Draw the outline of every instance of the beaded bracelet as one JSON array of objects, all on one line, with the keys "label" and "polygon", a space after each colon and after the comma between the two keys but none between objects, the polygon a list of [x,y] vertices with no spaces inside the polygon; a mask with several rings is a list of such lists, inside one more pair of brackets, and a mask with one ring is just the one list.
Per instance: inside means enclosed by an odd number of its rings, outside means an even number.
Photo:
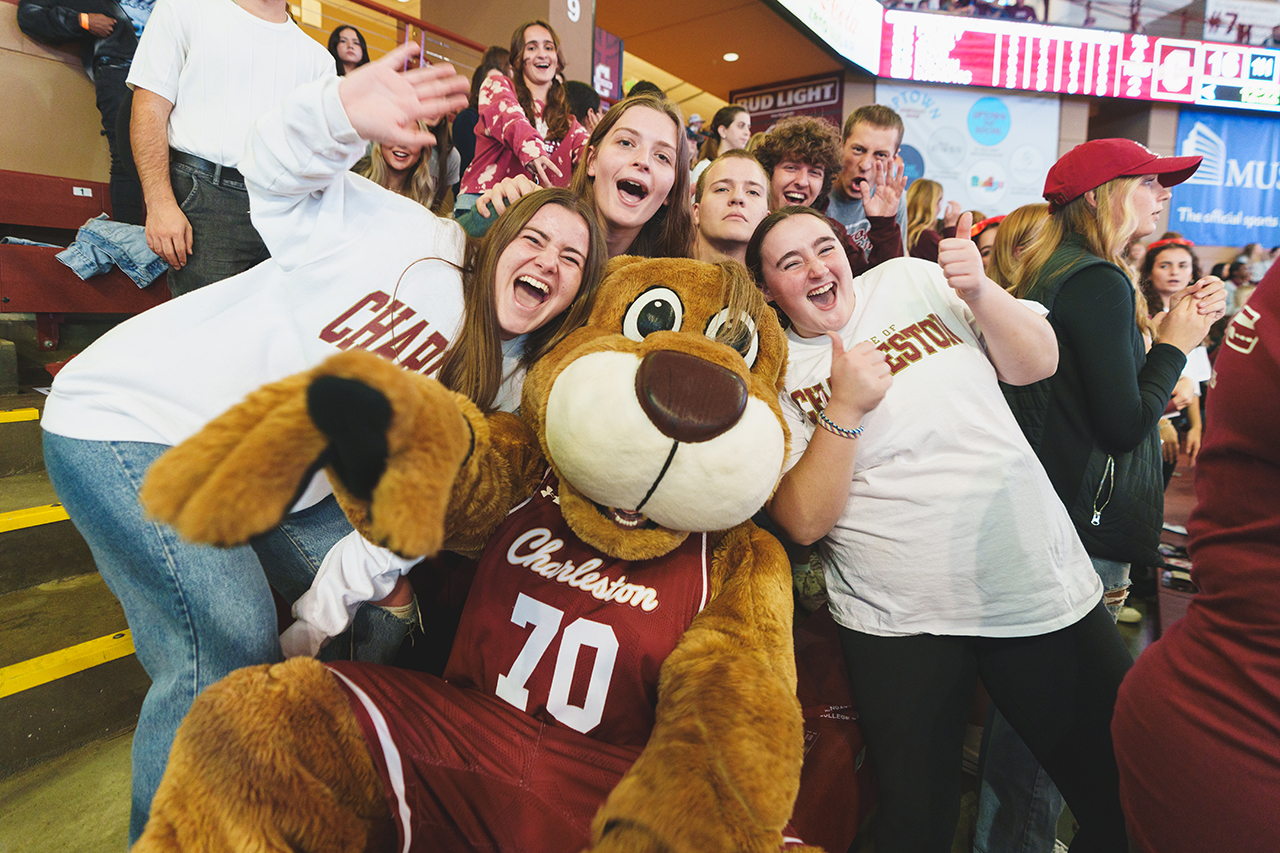
[{"label": "beaded bracelet", "polygon": [[822,427],[835,434],[841,437],[851,439],[857,438],[864,431],[865,427],[861,426],[853,429],[847,429],[836,424],[827,417],[824,411],[818,411],[819,423]]}]

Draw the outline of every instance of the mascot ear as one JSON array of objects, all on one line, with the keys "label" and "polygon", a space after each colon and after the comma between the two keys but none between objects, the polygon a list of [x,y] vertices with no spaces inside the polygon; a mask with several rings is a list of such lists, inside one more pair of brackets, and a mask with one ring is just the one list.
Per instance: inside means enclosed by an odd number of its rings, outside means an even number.
[{"label": "mascot ear", "polygon": [[606,266],[602,280],[608,277],[628,265],[648,259],[640,256],[620,255],[609,260]]}]

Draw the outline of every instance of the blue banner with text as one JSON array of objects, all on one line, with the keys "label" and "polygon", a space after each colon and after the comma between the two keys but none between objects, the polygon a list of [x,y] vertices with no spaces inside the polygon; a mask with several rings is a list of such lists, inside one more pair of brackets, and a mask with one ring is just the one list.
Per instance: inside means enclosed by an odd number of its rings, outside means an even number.
[{"label": "blue banner with text", "polygon": [[1180,114],[1177,137],[1178,155],[1200,155],[1205,159],[1196,173],[1186,182],[1172,189],[1168,227],[1200,245],[1238,246],[1257,241],[1267,247],[1280,245],[1280,191],[1277,187],[1277,175],[1280,170],[1280,122],[1273,116],[1261,117],[1225,111],[1183,109]]}]

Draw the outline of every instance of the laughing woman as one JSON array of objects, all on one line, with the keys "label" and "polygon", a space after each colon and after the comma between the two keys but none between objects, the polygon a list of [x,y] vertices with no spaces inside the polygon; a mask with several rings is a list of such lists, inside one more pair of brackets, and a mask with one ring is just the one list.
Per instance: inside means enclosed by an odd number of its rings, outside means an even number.
[{"label": "laughing woman", "polygon": [[[796,543],[818,543],[850,681],[881,792],[874,844],[881,853],[943,853],[951,848],[960,802],[956,765],[978,676],[1063,789],[1080,824],[1079,851],[1125,851],[1125,833],[1108,733],[1114,695],[1130,659],[1101,602],[1102,586],[1048,479],[1001,396],[997,379],[1024,385],[1050,376],[1058,361],[1052,329],[1036,306],[1020,303],[986,276],[977,246],[967,238],[941,240],[938,265],[917,259],[891,259],[856,279],[830,221],[812,208],[791,206],[769,215],[757,229],[747,249],[748,267],[791,321],[786,382],[780,401],[793,435],[787,471],[766,509]],[[970,213],[961,215],[958,233],[970,233]]]},{"label": "laughing woman", "polygon": [[461,179],[460,195],[455,204],[456,213],[461,215],[473,207],[480,195],[504,180],[518,175],[536,179],[541,186],[566,186],[568,179],[550,159],[552,148],[569,132],[569,123],[565,112],[563,88],[557,78],[565,66],[557,34],[544,21],[530,21],[517,28],[510,44],[511,79],[497,70],[490,70],[478,92],[479,119],[475,127],[475,154]]},{"label": "laughing woman", "polygon": [[605,230],[610,256],[628,254],[649,257],[689,257],[694,233],[690,204],[689,169],[690,145],[683,131],[683,118],[675,104],[664,98],[643,94],[625,99],[612,107],[594,128],[570,188],[594,207]]},{"label": "laughing woman", "polygon": [[[662,96],[642,94],[628,97],[612,106],[593,129],[570,186],[573,192],[596,212],[607,239],[609,257],[626,254],[648,257],[691,257],[694,229],[689,197],[689,162],[691,146],[683,130],[683,118],[676,105]],[[464,227],[473,235],[484,233],[511,201],[538,188],[528,179],[518,176],[498,184],[478,200],[474,213],[464,219]]]},{"label": "laughing woman", "polygon": [[[292,601],[306,590],[330,546],[352,531],[321,474],[311,483],[282,523],[243,547],[224,549],[193,545],[143,515],[137,492],[154,459],[263,384],[306,370],[342,349],[363,348],[428,376],[446,362],[460,389],[488,388],[492,403],[502,395],[500,328],[531,353],[585,317],[602,262],[603,245],[592,215],[566,193],[534,196],[464,264],[464,236],[456,224],[347,171],[372,140],[419,150],[430,138],[408,129],[421,119],[433,121],[465,104],[466,81],[446,65],[397,72],[418,49],[410,44],[346,76],[303,86],[254,127],[243,162],[255,222],[273,257],[253,269],[141,314],[108,333],[59,374],[45,411],[43,448],[50,477],[69,515],[89,544],[104,579],[123,604],[139,657],[152,680],[134,738],[132,840],[140,834],[176,728],[199,691],[238,667],[281,659],[271,587]],[[399,645],[409,622],[382,608],[365,608],[355,629],[355,654],[362,659],[383,659]],[[491,293],[496,323],[463,318],[466,276]],[[487,347],[487,369],[467,371],[463,367]]]}]

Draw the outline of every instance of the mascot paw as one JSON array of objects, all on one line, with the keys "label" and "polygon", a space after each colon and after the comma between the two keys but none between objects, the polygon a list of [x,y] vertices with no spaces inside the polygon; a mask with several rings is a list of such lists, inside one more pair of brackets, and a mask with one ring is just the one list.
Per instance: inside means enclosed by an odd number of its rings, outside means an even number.
[{"label": "mascot paw", "polygon": [[444,541],[446,513],[459,470],[474,454],[478,431],[484,430],[484,418],[473,404],[436,381],[401,369],[382,358],[355,350],[332,358],[319,367],[306,392],[310,420],[328,441],[322,458],[340,502],[355,527],[370,541],[408,557],[436,554]]},{"label": "mascot paw", "polygon": [[159,853],[163,851],[311,851],[315,853],[358,853],[379,840],[393,839],[395,832],[379,777],[354,714],[335,677],[317,661],[297,657],[282,664],[257,666],[236,671],[202,693],[178,730],[164,777],[153,800],[151,818],[133,853]]}]

